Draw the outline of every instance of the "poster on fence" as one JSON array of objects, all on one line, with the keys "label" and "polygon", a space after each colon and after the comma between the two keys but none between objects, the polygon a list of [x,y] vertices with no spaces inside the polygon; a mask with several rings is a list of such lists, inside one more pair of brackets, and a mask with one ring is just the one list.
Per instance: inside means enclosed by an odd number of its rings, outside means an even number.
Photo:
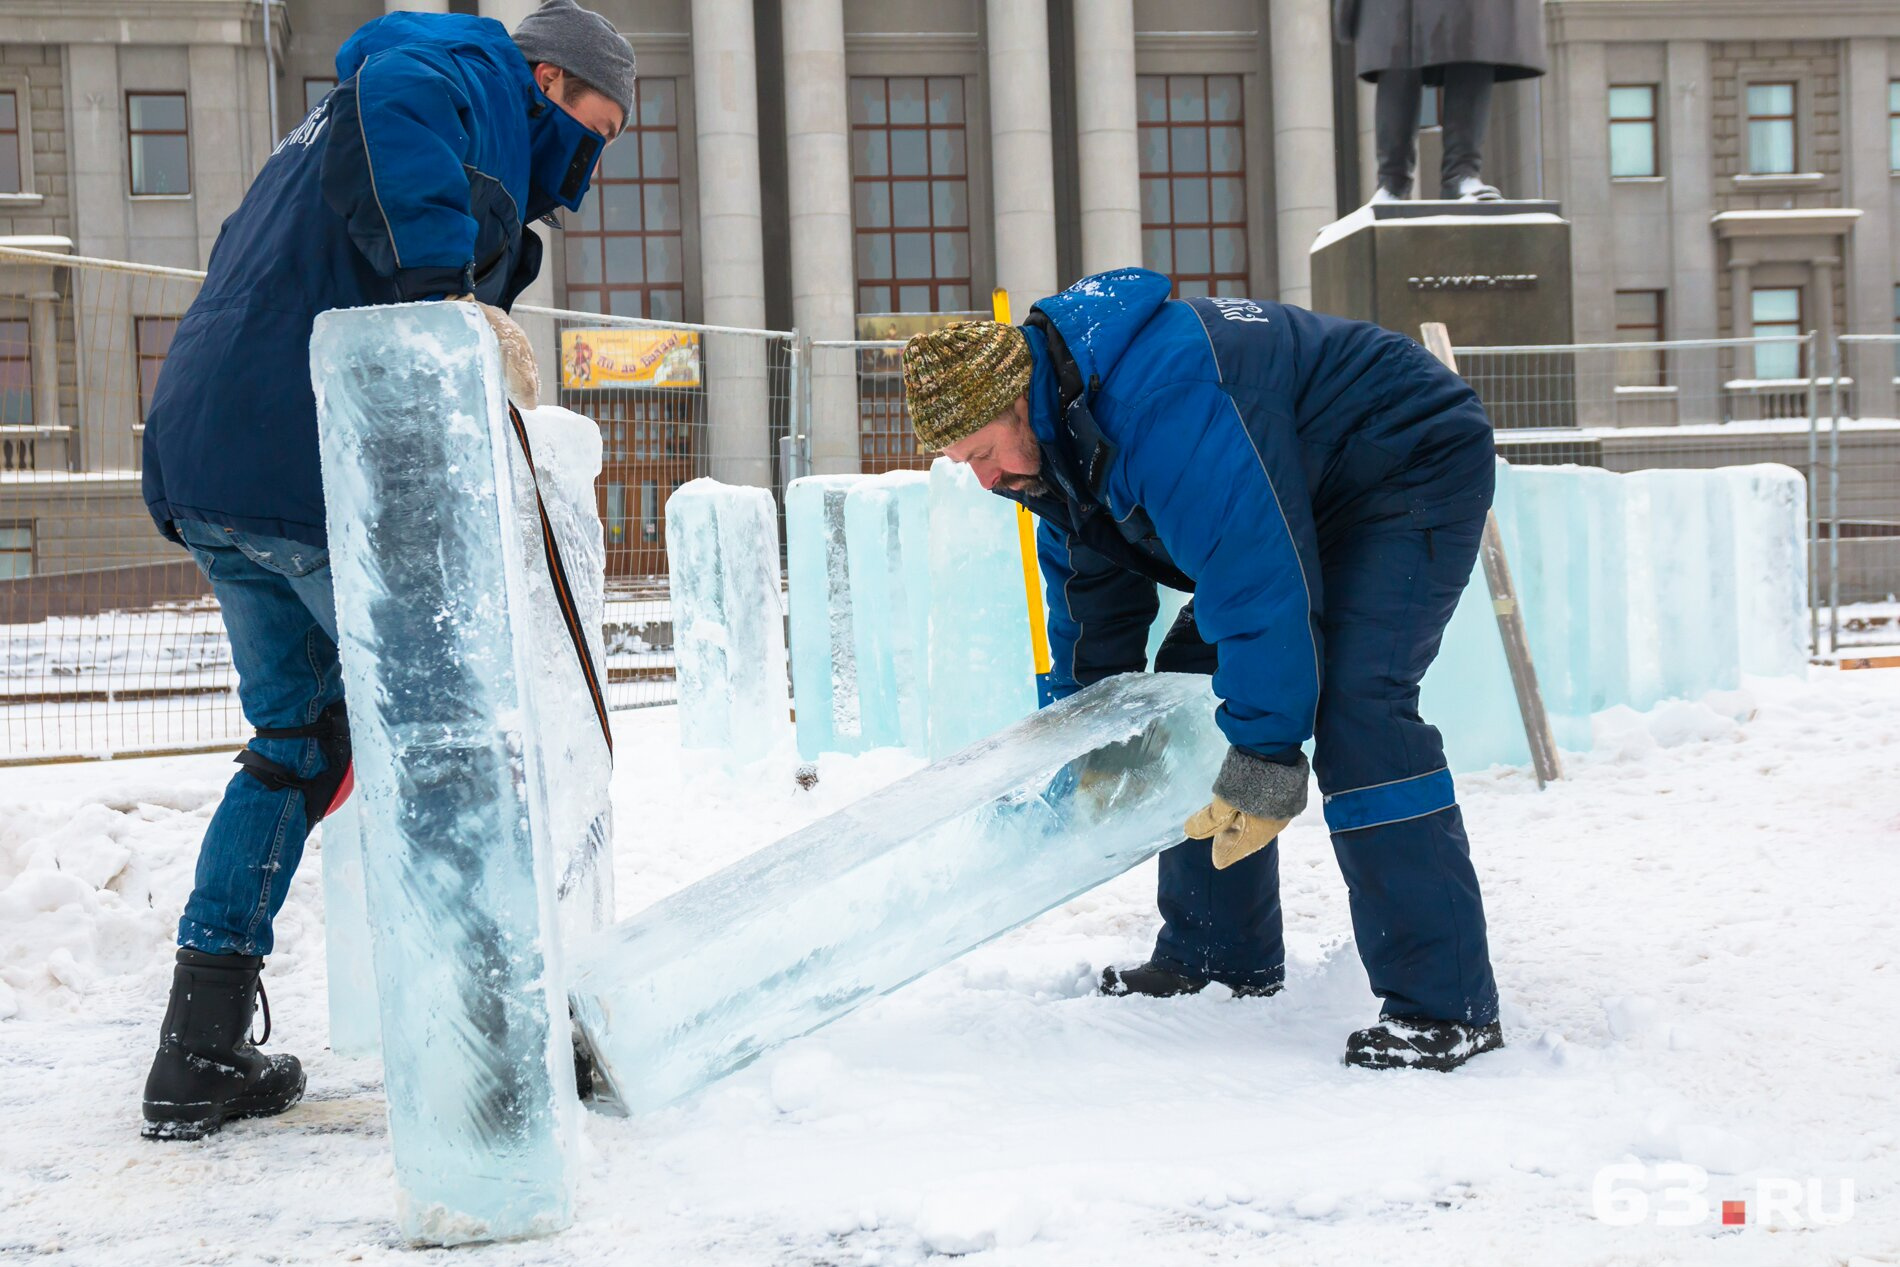
[{"label": "poster on fence", "polygon": [[701,383],[697,333],[668,330],[610,328],[563,330],[561,336],[562,387],[574,390],[608,388],[695,388]]},{"label": "poster on fence", "polygon": [[[931,332],[966,322],[990,320],[990,314],[974,312],[946,312],[942,313],[893,313],[861,314],[856,318],[859,341],[903,341],[917,334]],[[859,374],[864,375],[902,375],[902,348],[866,348],[859,352]]]}]

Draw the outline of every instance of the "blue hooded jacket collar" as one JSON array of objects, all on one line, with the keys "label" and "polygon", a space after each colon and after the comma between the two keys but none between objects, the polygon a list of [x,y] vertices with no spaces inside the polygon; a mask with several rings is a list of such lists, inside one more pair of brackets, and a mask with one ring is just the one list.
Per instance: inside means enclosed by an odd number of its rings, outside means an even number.
[{"label": "blue hooded jacket collar", "polygon": [[1170,298],[1172,287],[1165,275],[1142,268],[1128,268],[1091,275],[1078,281],[1065,290],[1034,305],[1034,311],[1042,313],[1059,334],[1079,373],[1080,382],[1091,393],[1105,380],[1137,334]]}]

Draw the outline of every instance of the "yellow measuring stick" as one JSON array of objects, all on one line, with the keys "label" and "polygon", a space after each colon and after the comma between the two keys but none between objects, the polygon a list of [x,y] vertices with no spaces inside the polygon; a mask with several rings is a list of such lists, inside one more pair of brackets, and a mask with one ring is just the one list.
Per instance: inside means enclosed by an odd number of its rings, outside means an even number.
[{"label": "yellow measuring stick", "polygon": [[[1037,554],[1034,518],[1025,506],[1018,504],[1017,509],[1017,524],[1034,665],[1037,674],[1045,674],[1051,671],[1052,659],[1048,643],[1045,612]],[[1001,323],[1008,323],[1012,320],[1008,291],[998,286],[992,293],[993,319]]]}]

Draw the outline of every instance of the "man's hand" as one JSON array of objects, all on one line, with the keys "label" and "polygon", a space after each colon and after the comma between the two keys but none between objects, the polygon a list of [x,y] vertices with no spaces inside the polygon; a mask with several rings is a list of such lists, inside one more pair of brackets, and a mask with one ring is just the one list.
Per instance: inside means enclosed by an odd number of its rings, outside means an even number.
[{"label": "man's hand", "polygon": [[1266,847],[1285,829],[1291,820],[1259,817],[1240,810],[1216,794],[1211,803],[1190,817],[1185,826],[1186,835],[1192,839],[1212,839],[1212,863],[1217,870],[1224,869]]},{"label": "man's hand", "polygon": [[508,396],[523,410],[532,410],[538,406],[540,383],[538,369],[530,342],[524,330],[502,309],[479,301],[472,295],[452,296],[454,301],[474,304],[488,322],[498,341],[506,379]]}]

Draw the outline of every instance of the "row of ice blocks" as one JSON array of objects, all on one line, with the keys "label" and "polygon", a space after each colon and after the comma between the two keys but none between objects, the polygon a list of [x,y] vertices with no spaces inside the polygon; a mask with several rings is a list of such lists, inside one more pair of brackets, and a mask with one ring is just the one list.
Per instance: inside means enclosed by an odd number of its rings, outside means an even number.
[{"label": "row of ice blocks", "polygon": [[[1781,465],[1757,465],[1706,470],[1668,469],[1621,474],[1576,466],[1513,466],[1500,462],[1495,506],[1547,712],[1560,747],[1589,750],[1592,713],[1623,704],[1641,711],[1666,698],[1689,698],[1739,685],[1741,675],[1796,676],[1806,668],[1806,485],[1801,473]],[[1529,756],[1482,568],[1478,568],[1449,626],[1438,658],[1424,679],[1419,711],[1441,730],[1453,771],[1529,762]]]}]

